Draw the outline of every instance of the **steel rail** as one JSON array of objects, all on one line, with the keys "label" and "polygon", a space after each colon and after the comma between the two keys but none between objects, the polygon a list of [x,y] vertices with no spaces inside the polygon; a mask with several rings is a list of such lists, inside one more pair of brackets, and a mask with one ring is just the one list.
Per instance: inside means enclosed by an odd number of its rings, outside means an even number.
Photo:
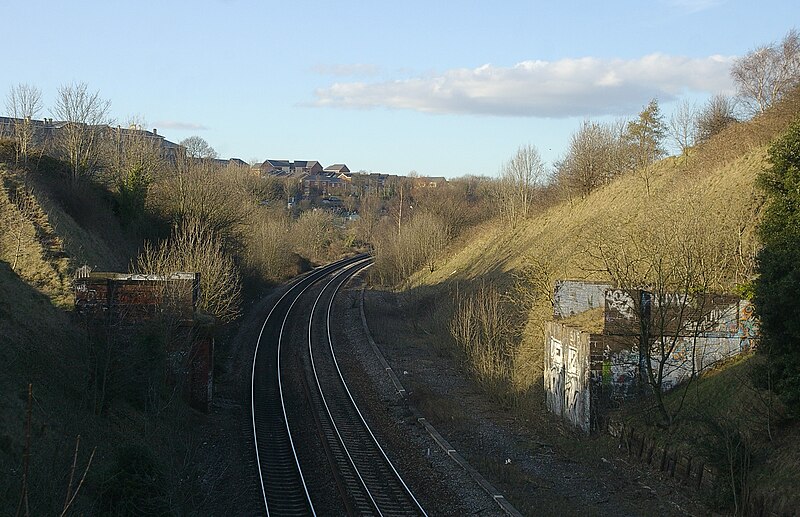
[{"label": "steel rail", "polygon": [[289,287],[276,302],[272,307],[262,325],[254,351],[251,373],[251,413],[254,445],[260,485],[265,512],[269,517],[270,511],[261,455],[259,449],[258,432],[256,418],[256,398],[255,394],[256,378],[256,373],[259,356],[259,350],[265,329],[276,310],[284,299],[301,286],[306,285],[296,295],[287,309],[282,323],[277,345],[277,366],[278,386],[281,398],[281,404],[284,420],[285,428],[288,434],[297,470],[301,480],[310,511],[315,515],[302,472],[286,418],[286,413],[280,380],[280,343],[287,318],[290,311],[299,297],[311,286],[330,272],[361,260],[365,255],[347,258],[318,268],[290,282]]},{"label": "steel rail", "polygon": [[[316,299],[312,307],[308,328],[308,349],[312,371],[314,376],[318,391],[322,400],[323,406],[330,421],[333,429],[344,451],[350,465],[360,482],[364,490],[378,514],[382,515],[379,507],[368,487],[356,464],[334,419],[322,388],[317,370],[312,347],[312,329],[314,312],[320,300],[329,286],[339,277],[349,272],[351,268],[347,268],[338,273],[323,289]],[[339,289],[337,288],[330,300],[332,301]],[[351,267],[356,267],[360,264],[358,263]]]},{"label": "steel rail", "polygon": [[362,426],[379,452],[383,460],[413,503],[415,511],[427,516],[426,512],[393,464],[365,419],[360,409],[354,399],[341,371],[334,349],[331,328],[331,316],[333,303],[339,291],[349,278],[358,272],[371,266],[372,264],[363,265],[363,262],[357,262],[344,268],[339,272],[327,283],[318,296],[314,303],[309,320],[308,333],[308,345],[312,369],[326,412],[341,445],[345,452],[351,467],[356,474],[377,513],[383,515],[379,504],[357,466],[355,461],[350,452],[331,411],[322,388],[314,359],[312,343],[312,327],[315,310],[327,289],[339,278],[343,276],[348,276],[336,285],[326,308],[326,334],[328,346],[335,369],[342,386],[352,407],[358,416]]}]

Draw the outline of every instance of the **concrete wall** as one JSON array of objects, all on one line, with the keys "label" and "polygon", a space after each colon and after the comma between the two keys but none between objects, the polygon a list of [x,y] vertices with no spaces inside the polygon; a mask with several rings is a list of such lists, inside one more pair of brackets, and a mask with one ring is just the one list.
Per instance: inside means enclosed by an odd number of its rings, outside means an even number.
[{"label": "concrete wall", "polygon": [[559,280],[555,282],[554,291],[554,318],[564,318],[596,308],[604,306],[604,299],[605,293],[611,286],[607,283],[603,283],[574,280]]},{"label": "concrete wall", "polygon": [[549,321],[546,325],[545,383],[548,410],[557,414],[588,434],[590,430],[590,393],[589,360],[590,353],[589,334],[578,329]]},{"label": "concrete wall", "polygon": [[[649,292],[637,290],[627,291],[605,287],[602,298],[604,309],[602,334],[594,334],[556,322],[547,322],[545,328],[545,359],[544,384],[548,409],[585,432],[601,428],[604,415],[623,401],[635,397],[645,388],[640,371],[645,372],[645,359],[639,352],[640,339],[647,329],[651,329],[650,343],[654,340],[655,319],[660,318],[668,348],[676,342],[665,362],[662,390],[667,391],[718,363],[751,349],[758,332],[752,304],[747,301],[724,296],[709,295],[702,299],[682,300],[677,297],[663,296],[659,303]],[[580,308],[591,309],[596,300],[596,293],[602,284],[568,281],[558,282],[555,291],[559,300],[554,308],[554,314],[570,315]],[[652,365],[657,371],[659,355],[653,352]],[[676,316],[676,306],[681,306],[680,317]]]}]

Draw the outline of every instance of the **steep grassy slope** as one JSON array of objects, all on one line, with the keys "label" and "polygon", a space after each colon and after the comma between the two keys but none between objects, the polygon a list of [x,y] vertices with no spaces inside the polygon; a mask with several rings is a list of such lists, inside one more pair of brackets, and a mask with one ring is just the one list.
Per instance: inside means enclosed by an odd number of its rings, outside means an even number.
[{"label": "steep grassy slope", "polygon": [[[0,381],[0,515],[16,515],[25,478],[27,486],[27,505],[31,515],[59,514],[64,507],[77,437],[81,438],[73,490],[94,449],[91,466],[72,510],[77,513],[100,514],[117,502],[139,505],[139,511],[158,514],[166,510],[183,512],[187,500],[198,493],[189,487],[197,477],[189,460],[193,449],[190,424],[195,417],[179,402],[166,401],[162,406],[145,408],[119,391],[100,411],[95,404],[100,378],[128,382],[127,372],[112,355],[116,349],[109,337],[108,344],[91,338],[73,311],[72,274],[83,263],[101,269],[124,270],[139,244],[135,236],[121,229],[112,209],[108,192],[92,184],[82,185],[80,190],[70,190],[66,178],[55,171],[41,172],[10,170],[10,165],[0,163],[0,363],[4,366]],[[97,369],[103,363],[122,373],[112,378]],[[32,386],[32,404],[28,404],[28,385]],[[30,432],[26,422],[30,414]]]},{"label": "steep grassy slope", "polygon": [[[491,282],[510,295],[521,310],[525,328],[514,356],[513,385],[519,391],[537,390],[541,383],[542,363],[542,322],[549,318],[552,281],[562,278],[608,280],[599,258],[600,246],[630,238],[634,229],[654,240],[662,233],[677,231],[696,232],[727,255],[718,259],[724,267],[718,272],[717,285],[728,289],[751,278],[758,244],[754,232],[762,200],[755,186],[756,175],[764,168],[767,143],[800,114],[800,99],[793,97],[771,112],[753,121],[732,126],[705,145],[693,150],[688,160],[669,158],[656,164],[648,195],[642,178],[633,173],[622,176],[583,199],[562,203],[541,213],[514,229],[489,225],[451,253],[446,262],[434,272],[421,271],[412,279],[418,295],[447,293],[440,301],[441,311],[453,310],[448,301],[456,283],[462,291],[483,282]],[[520,296],[520,287],[528,296]]]},{"label": "steep grassy slope", "polygon": [[[522,412],[544,412],[543,373],[543,322],[551,318],[553,281],[560,278],[610,280],[601,261],[601,250],[622,250],[621,243],[641,240],[642,246],[659,246],[676,234],[688,235],[715,263],[710,284],[715,291],[730,291],[753,278],[758,243],[755,231],[763,200],[754,182],[764,168],[768,143],[800,116],[800,95],[795,95],[769,112],[749,122],[733,125],[706,144],[693,149],[688,159],[668,158],[655,165],[649,196],[643,179],[635,173],[624,175],[580,200],[567,201],[539,213],[514,229],[489,225],[458,245],[436,271],[421,270],[414,276],[411,289],[404,295],[408,307],[416,307],[420,322],[461,355],[448,330],[464,293],[476,292],[489,283],[504,293],[504,310],[513,315],[512,345],[505,353],[505,382],[482,378],[488,390],[501,400],[515,400]],[[764,421],[740,431],[754,437],[753,469],[746,488],[759,496],[776,497],[782,508],[791,507],[800,452],[796,440],[798,426],[785,424],[774,432],[774,441],[765,440]],[[741,422],[743,417],[736,407],[750,403],[738,397],[709,396],[714,393],[754,391],[747,376],[742,374],[750,358],[735,371],[709,380],[705,392],[698,390],[691,402],[695,416],[700,408],[713,407],[721,412],[704,415],[707,420]],[[480,378],[486,369],[467,356],[464,363]]]}]

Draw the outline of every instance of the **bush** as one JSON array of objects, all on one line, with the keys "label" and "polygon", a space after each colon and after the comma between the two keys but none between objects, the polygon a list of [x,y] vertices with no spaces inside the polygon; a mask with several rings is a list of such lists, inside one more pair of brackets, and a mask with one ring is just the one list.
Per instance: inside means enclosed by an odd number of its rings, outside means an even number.
[{"label": "bush", "polygon": [[144,274],[168,275],[177,272],[199,272],[201,284],[198,308],[223,322],[230,322],[238,317],[241,294],[241,285],[240,274],[231,257],[225,253],[221,239],[202,222],[190,218],[174,228],[172,237],[156,246],[147,244],[131,269]]},{"label": "bush", "polygon": [[0,138],[0,161],[10,162],[15,160],[16,156],[16,146],[14,140],[4,138]]}]

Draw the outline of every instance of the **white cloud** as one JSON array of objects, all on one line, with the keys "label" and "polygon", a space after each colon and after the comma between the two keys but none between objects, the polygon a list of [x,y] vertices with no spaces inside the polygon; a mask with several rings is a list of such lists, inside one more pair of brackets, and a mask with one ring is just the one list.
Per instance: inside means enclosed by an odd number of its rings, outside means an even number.
[{"label": "white cloud", "polygon": [[320,64],[312,67],[312,71],[320,75],[337,76],[372,76],[377,75],[380,71],[380,67],[374,64],[356,63],[354,64]]},{"label": "white cloud", "polygon": [[428,113],[540,117],[554,117],[620,115],[636,111],[653,96],[664,103],[688,91],[714,93],[731,91],[732,85],[728,72],[732,57],[715,56],[696,58],[652,54],[633,60],[592,58],[566,59],[551,62],[538,60],[521,62],[511,67],[499,67],[488,64],[472,69],[452,69],[441,74],[381,82],[338,82],[316,91],[315,106],[361,109],[380,108],[405,109]]},{"label": "white cloud", "polygon": [[188,122],[175,121],[171,120],[155,121],[154,125],[159,128],[165,129],[186,130],[197,131],[201,131],[209,129],[207,126],[198,123]]}]

